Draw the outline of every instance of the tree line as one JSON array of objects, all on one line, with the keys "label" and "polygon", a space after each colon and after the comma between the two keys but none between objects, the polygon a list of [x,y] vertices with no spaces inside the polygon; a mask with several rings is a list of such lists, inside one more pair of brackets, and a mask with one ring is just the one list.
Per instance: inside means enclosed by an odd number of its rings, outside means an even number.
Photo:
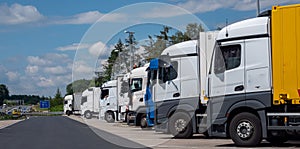
[{"label": "tree line", "polygon": [[[186,26],[185,32],[177,31],[172,35],[170,35],[171,27],[167,26],[162,26],[162,29],[156,34],[152,35],[148,35],[148,39],[147,42],[141,45],[145,49],[142,54],[138,53],[130,53],[130,47],[133,51],[138,50],[138,43],[134,36],[129,37],[123,41],[120,38],[114,46],[114,48],[111,52],[106,62],[103,66],[104,72],[100,73],[96,73],[96,75],[93,79],[89,80],[84,79],[75,81],[71,83],[66,86],[66,90],[67,94],[72,94],[75,92],[82,92],[89,87],[100,87],[103,83],[113,79],[119,74],[123,74],[130,71],[130,62],[136,66],[140,66],[150,61],[150,60],[159,56],[163,50],[172,45],[185,41],[199,39],[199,32],[204,31],[204,30],[201,24],[191,23]],[[132,54],[134,58],[130,59],[130,54]]]}]

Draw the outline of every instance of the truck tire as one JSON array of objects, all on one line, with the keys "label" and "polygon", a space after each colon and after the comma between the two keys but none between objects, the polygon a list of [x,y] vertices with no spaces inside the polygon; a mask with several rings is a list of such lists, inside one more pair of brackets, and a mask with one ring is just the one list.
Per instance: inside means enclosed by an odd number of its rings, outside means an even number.
[{"label": "truck tire", "polygon": [[112,123],[116,121],[115,120],[114,113],[109,111],[110,112],[106,112],[105,115],[105,119],[108,123]]},{"label": "truck tire", "polygon": [[147,128],[148,126],[146,115],[147,114],[143,114],[140,118],[140,127],[143,129]]},{"label": "truck tire", "polygon": [[86,119],[91,119],[92,117],[92,113],[89,111],[85,111],[84,116]]},{"label": "truck tire", "polygon": [[261,142],[262,138],[262,130],[260,122],[260,119],[255,115],[251,113],[245,112],[244,112],[235,116],[230,123],[229,128],[229,133],[231,138],[237,146],[255,146],[259,144]]},{"label": "truck tire", "polygon": [[187,114],[183,112],[179,112],[172,115],[169,120],[169,125],[168,125],[170,133],[176,138],[188,138],[192,137],[193,133],[193,127],[191,121],[191,119],[188,114]]},{"label": "truck tire", "polygon": [[70,116],[71,115],[71,111],[67,110],[66,113],[67,116]]}]

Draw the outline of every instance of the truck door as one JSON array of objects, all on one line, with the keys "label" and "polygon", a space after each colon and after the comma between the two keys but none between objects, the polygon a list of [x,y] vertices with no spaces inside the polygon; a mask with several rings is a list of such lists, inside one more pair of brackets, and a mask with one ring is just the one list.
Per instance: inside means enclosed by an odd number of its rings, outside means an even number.
[{"label": "truck door", "polygon": [[180,97],[180,70],[180,66],[178,61],[180,61],[180,58],[175,59],[177,60],[172,60],[170,67],[159,67],[158,69],[158,73],[157,78],[158,76],[157,82],[154,87],[154,96],[155,102],[166,100],[175,99],[179,99]]},{"label": "truck door", "polygon": [[234,41],[218,43],[216,44],[212,61],[212,65],[210,69],[209,76],[209,89],[208,87],[209,93],[209,107],[210,119],[213,121],[219,118],[225,118],[228,108],[235,103],[245,100],[245,94],[244,61],[244,40],[240,40],[238,41]]}]

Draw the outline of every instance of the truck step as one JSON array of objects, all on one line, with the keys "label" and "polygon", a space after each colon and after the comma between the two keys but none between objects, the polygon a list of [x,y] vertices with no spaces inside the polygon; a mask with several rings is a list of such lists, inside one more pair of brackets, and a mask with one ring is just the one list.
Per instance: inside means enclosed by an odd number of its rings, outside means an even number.
[{"label": "truck step", "polygon": [[196,114],[196,117],[207,117],[207,114]]},{"label": "truck step", "polygon": [[300,116],[300,113],[267,113],[267,116]]}]

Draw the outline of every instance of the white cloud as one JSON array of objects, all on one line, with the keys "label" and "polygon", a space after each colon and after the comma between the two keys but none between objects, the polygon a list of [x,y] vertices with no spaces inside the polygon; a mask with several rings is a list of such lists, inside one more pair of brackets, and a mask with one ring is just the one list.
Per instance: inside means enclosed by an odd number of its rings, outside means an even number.
[{"label": "white cloud", "polygon": [[26,68],[25,72],[30,75],[32,74],[36,74],[39,70],[39,67],[35,65],[34,66],[30,65],[29,64]]},{"label": "white cloud", "polygon": [[40,77],[37,84],[39,87],[48,87],[55,86],[54,82],[50,79],[44,77]]},{"label": "white cloud", "polygon": [[38,56],[28,56],[27,59],[29,63],[30,64],[40,66],[44,65],[48,65],[52,63],[52,62],[42,58]]},{"label": "white cloud", "polygon": [[44,18],[45,17],[41,14],[39,12],[36,7],[29,5],[24,6],[19,4],[13,4],[10,6],[5,5],[7,4],[4,4],[0,5],[0,24],[20,24],[34,22],[38,21]]},{"label": "white cloud", "polygon": [[19,75],[19,73],[18,72],[14,72],[8,71],[6,74],[9,80],[10,81],[14,81],[18,79]]},{"label": "white cloud", "polygon": [[105,14],[98,11],[92,11],[84,12],[70,16],[50,16],[46,17],[41,14],[35,6],[29,5],[23,5],[16,3],[9,6],[6,4],[0,4],[0,24],[4,24],[8,25],[15,24],[20,24],[37,22],[42,23],[39,21],[43,20],[43,23],[50,24],[92,24],[94,23],[101,18],[101,21],[108,22],[121,22],[125,20],[126,20],[127,16],[124,14],[115,13],[111,13]]},{"label": "white cloud", "polygon": [[99,41],[99,42],[96,43],[92,45],[89,49],[89,53],[94,56],[109,56],[107,55],[111,52],[110,51],[105,44]]},{"label": "white cloud", "polygon": [[[251,10],[255,10],[257,5],[257,0],[190,0],[180,3],[178,3],[177,6],[181,7],[191,12],[196,13],[200,13],[212,11],[223,8],[227,8],[235,10],[244,11]],[[299,3],[299,0],[283,0],[285,1],[279,0],[261,0],[260,3],[262,9],[264,9],[266,8],[270,9],[272,5],[277,5],[289,3]]]},{"label": "white cloud", "polygon": [[87,74],[94,71],[93,67],[92,67],[85,62],[83,61],[77,61],[79,62],[75,62],[73,68],[73,75],[74,73],[77,74],[85,73]]},{"label": "white cloud", "polygon": [[76,50],[79,49],[86,49],[90,47],[92,45],[88,44],[74,43],[70,45],[69,45],[56,48],[57,50],[62,51]]},{"label": "white cloud", "polygon": [[188,13],[190,12],[182,10],[178,10],[178,8],[177,7],[173,7],[162,5],[164,6],[158,7],[156,7],[147,12],[141,13],[139,16],[143,18],[166,18],[171,17],[178,16],[186,14],[190,14]]},{"label": "white cloud", "polygon": [[121,14],[115,13],[104,14],[98,11],[90,11],[81,13],[71,16],[67,17],[63,17],[59,20],[55,20],[52,22],[50,23],[57,24],[92,24],[99,20],[101,17],[101,21],[110,22],[120,22],[120,21],[125,19],[126,17],[126,15],[125,14]]},{"label": "white cloud", "polygon": [[58,75],[65,74],[67,73],[67,69],[61,66],[57,66],[53,67],[48,67],[44,68],[44,72],[50,74]]}]

